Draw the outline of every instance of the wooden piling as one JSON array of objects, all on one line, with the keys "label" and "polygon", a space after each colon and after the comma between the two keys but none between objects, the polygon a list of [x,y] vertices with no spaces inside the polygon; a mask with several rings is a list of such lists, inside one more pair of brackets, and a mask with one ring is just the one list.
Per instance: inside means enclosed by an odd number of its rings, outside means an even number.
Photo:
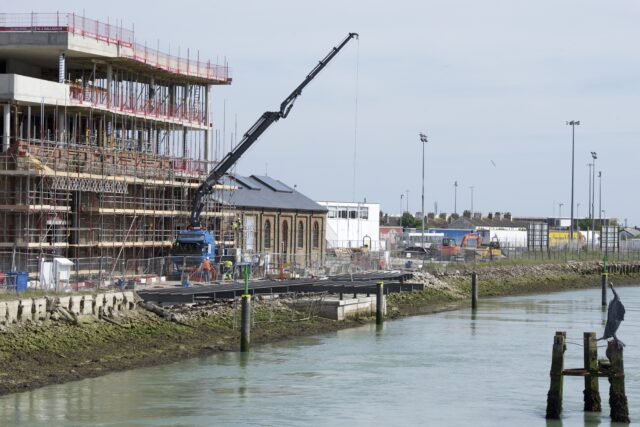
[{"label": "wooden piling", "polygon": [[607,305],[607,290],[608,274],[609,273],[605,272],[601,274],[601,305],[604,307],[608,306]]},{"label": "wooden piling", "polygon": [[250,305],[251,295],[247,294],[242,295],[241,314],[241,352],[248,352],[250,347]]},{"label": "wooden piling", "polygon": [[477,277],[477,273],[473,272],[471,276],[471,282],[472,304],[472,308],[473,310],[477,309],[478,301]]},{"label": "wooden piling", "polygon": [[547,398],[546,419],[559,419],[562,411],[563,378],[564,356],[566,336],[566,332],[557,331],[554,340],[552,352],[552,361],[550,373],[550,386]]},{"label": "wooden piling", "polygon": [[623,356],[623,347],[614,340],[608,342],[606,355],[611,364],[611,370],[608,377],[610,385],[609,399],[611,420],[614,422],[630,423],[627,398],[625,394]]},{"label": "wooden piling", "polygon": [[377,283],[376,306],[376,325],[382,325],[384,321],[384,282],[379,282]]},{"label": "wooden piling", "polygon": [[584,360],[584,368],[588,373],[584,378],[585,383],[584,394],[584,411],[599,412],[602,410],[598,379],[598,368],[597,349],[596,332],[585,332],[583,336]]}]

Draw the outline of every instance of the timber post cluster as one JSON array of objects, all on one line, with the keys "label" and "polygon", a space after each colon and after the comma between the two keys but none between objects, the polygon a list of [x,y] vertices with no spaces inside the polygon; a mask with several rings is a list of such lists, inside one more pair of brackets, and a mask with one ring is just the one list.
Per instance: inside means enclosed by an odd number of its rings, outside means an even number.
[{"label": "timber post cluster", "polygon": [[601,400],[599,390],[598,377],[605,377],[609,379],[610,386],[609,399],[611,420],[615,422],[624,422],[629,423],[629,415],[627,398],[625,392],[623,358],[623,347],[614,341],[609,341],[606,353],[607,359],[598,360],[596,334],[592,332],[586,332],[583,337],[584,355],[584,368],[564,369],[564,353],[566,349],[566,331],[557,331],[554,337],[550,378],[550,386],[547,398],[546,419],[559,419],[562,411],[563,387],[563,376],[579,376],[584,377],[585,386],[584,391],[584,411],[597,412],[602,411]]}]

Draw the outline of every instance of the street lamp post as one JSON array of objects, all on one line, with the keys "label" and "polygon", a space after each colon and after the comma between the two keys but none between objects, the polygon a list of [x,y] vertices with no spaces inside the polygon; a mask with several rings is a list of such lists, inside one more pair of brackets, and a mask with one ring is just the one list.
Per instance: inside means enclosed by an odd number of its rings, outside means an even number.
[{"label": "street lamp post", "polygon": [[602,171],[598,171],[599,187],[599,223],[602,228],[602,216],[603,218],[602,209]]},{"label": "street lamp post", "polygon": [[[588,211],[587,220],[591,220],[592,215],[591,206],[591,173],[593,164],[588,162],[587,166],[589,167],[588,176],[588,186],[589,190],[588,191]],[[586,244],[587,249],[588,249],[590,245],[591,237],[587,231],[587,246]],[[587,229],[588,232],[590,228],[588,224]],[[589,224],[589,222],[586,223]]]},{"label": "street lamp post", "polygon": [[570,224],[569,247],[573,249],[573,239],[574,215],[573,211],[574,207],[574,176],[575,154],[575,126],[580,125],[580,121],[572,120],[566,122],[566,125],[572,126],[572,146],[571,169],[571,193]]},{"label": "street lamp post", "polygon": [[579,210],[581,203],[577,203],[576,210],[576,226],[578,238],[578,243],[577,248],[579,252],[580,250],[580,219]]},{"label": "street lamp post", "polygon": [[457,191],[458,183],[456,180],[454,183],[454,214],[457,214]]},{"label": "street lamp post", "polygon": [[592,206],[591,204],[592,216],[592,250],[596,249],[595,248],[595,191],[595,174],[597,154],[596,152],[590,152],[593,160],[592,177],[591,176],[592,181],[591,185],[592,191],[591,200]]},{"label": "street lamp post", "polygon": [[403,207],[402,209],[403,201],[404,194],[401,194],[400,197],[400,216],[402,216],[403,212]]},{"label": "street lamp post", "polygon": [[405,191],[406,195],[406,211],[409,212],[410,212],[409,209],[409,191],[408,189]]},{"label": "street lamp post", "polygon": [[564,203],[560,203],[558,204],[559,206],[559,215],[558,215],[560,220],[562,220],[562,208],[564,205]]},{"label": "street lamp post", "polygon": [[424,207],[424,186],[425,164],[425,145],[428,141],[427,136],[423,133],[419,133],[420,140],[422,144],[422,185],[421,206],[422,228],[421,238],[421,242],[422,248],[425,248],[424,235],[425,224],[424,221],[425,216]]},{"label": "street lamp post", "polygon": [[[607,238],[605,242],[605,262],[608,256],[608,250],[610,238],[608,225],[609,227],[609,222],[606,217],[606,211],[602,209],[601,214],[603,218],[604,216],[604,219],[607,225]],[[602,235],[601,234],[601,239],[602,239]],[[602,244],[602,240],[601,241],[601,246]]]}]

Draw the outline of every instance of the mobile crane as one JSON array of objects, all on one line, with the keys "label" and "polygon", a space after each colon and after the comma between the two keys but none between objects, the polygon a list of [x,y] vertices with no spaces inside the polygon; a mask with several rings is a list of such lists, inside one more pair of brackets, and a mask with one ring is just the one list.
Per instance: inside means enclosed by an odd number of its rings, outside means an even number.
[{"label": "mobile crane", "polygon": [[189,266],[198,265],[207,257],[215,261],[215,238],[209,231],[201,227],[200,217],[205,204],[205,198],[213,192],[214,187],[239,159],[258,139],[271,125],[280,119],[285,119],[289,114],[297,97],[301,95],[302,91],[339,52],[352,38],[358,38],[358,33],[349,33],[345,39],[328,53],[311,71],[305,78],[281,104],[279,111],[267,111],[251,126],[237,146],[228,153],[212,170],[196,191],[192,203],[188,229],[179,231],[171,252],[174,257],[174,264],[177,270],[186,267],[186,257],[189,257]]}]

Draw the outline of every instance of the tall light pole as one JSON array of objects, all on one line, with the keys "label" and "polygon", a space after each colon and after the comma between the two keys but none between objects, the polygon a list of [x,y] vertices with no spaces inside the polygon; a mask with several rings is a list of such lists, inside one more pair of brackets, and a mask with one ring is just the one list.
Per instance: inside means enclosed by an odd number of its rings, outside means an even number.
[{"label": "tall light pole", "polygon": [[599,187],[599,223],[602,228],[602,216],[603,218],[602,209],[602,171],[598,171]]},{"label": "tall light pole", "polygon": [[595,191],[595,174],[597,154],[596,152],[590,152],[593,160],[592,177],[591,176],[592,181],[591,185],[592,191],[591,200],[592,206],[591,204],[592,216],[592,250],[596,249],[595,248]]},{"label": "tall light pole", "polygon": [[[606,212],[605,210],[601,210],[601,214],[604,218],[606,222],[607,226],[607,238],[605,244],[605,261],[608,255],[608,249],[609,245],[610,237],[608,226],[609,226],[609,222],[606,218]],[[602,240],[601,241],[601,248],[602,246]],[[602,235],[601,234],[601,239],[602,239]],[[602,223],[601,226],[602,228]]]},{"label": "tall light pole", "polygon": [[575,171],[574,173],[575,161],[575,126],[580,125],[580,121],[572,120],[566,122],[566,125],[572,126],[572,143],[571,166],[571,193],[570,224],[569,247],[573,249],[573,238],[574,216],[573,212],[574,206],[574,180]]},{"label": "tall light pole", "polygon": [[[588,184],[589,188],[588,195],[588,211],[587,220],[591,220],[592,215],[591,208],[591,172],[593,164],[588,162],[587,166],[589,167],[588,176]],[[591,235],[590,237],[588,231],[587,233],[587,239],[586,244],[587,242],[586,248],[588,249],[590,245]],[[589,225],[587,227],[587,232],[590,228]],[[588,221],[587,224],[589,224],[590,223]]]},{"label": "tall light pole", "polygon": [[579,209],[581,204],[579,203],[577,203],[576,210],[576,226],[578,238],[578,245],[577,249],[580,250],[580,220]]},{"label": "tall light pole", "polygon": [[454,183],[454,214],[457,214],[457,191],[458,183],[456,180]]},{"label": "tall light pole", "polygon": [[580,125],[580,121],[572,120],[566,122],[566,125],[572,126],[572,145],[571,168],[571,197],[570,222],[570,226],[569,247],[573,249],[573,229],[574,215],[573,211],[574,207],[574,180],[575,150],[575,126]]},{"label": "tall light pole", "polygon": [[402,209],[403,201],[404,194],[401,194],[400,197],[400,216],[402,216],[403,212],[403,207]]},{"label": "tall light pole", "polygon": [[559,214],[558,216],[561,221],[562,218],[562,208],[564,205],[564,203],[560,203],[558,204],[559,206]]},{"label": "tall light pole", "polygon": [[588,207],[588,213],[587,218],[591,220],[591,172],[593,164],[592,163],[588,163],[587,165],[589,169],[588,172]]},{"label": "tall light pole", "polygon": [[409,212],[410,212],[409,209],[409,191],[408,189],[405,191],[406,195],[406,211]]},{"label": "tall light pole", "polygon": [[471,213],[473,216],[474,208],[473,204],[474,200],[474,186],[470,186],[471,202]]},{"label": "tall light pole", "polygon": [[424,235],[425,224],[424,221],[425,216],[424,207],[424,185],[425,163],[425,146],[428,141],[427,136],[423,133],[419,133],[420,140],[422,144],[422,185],[421,206],[422,228],[421,238],[421,242],[422,248],[425,248]]}]

